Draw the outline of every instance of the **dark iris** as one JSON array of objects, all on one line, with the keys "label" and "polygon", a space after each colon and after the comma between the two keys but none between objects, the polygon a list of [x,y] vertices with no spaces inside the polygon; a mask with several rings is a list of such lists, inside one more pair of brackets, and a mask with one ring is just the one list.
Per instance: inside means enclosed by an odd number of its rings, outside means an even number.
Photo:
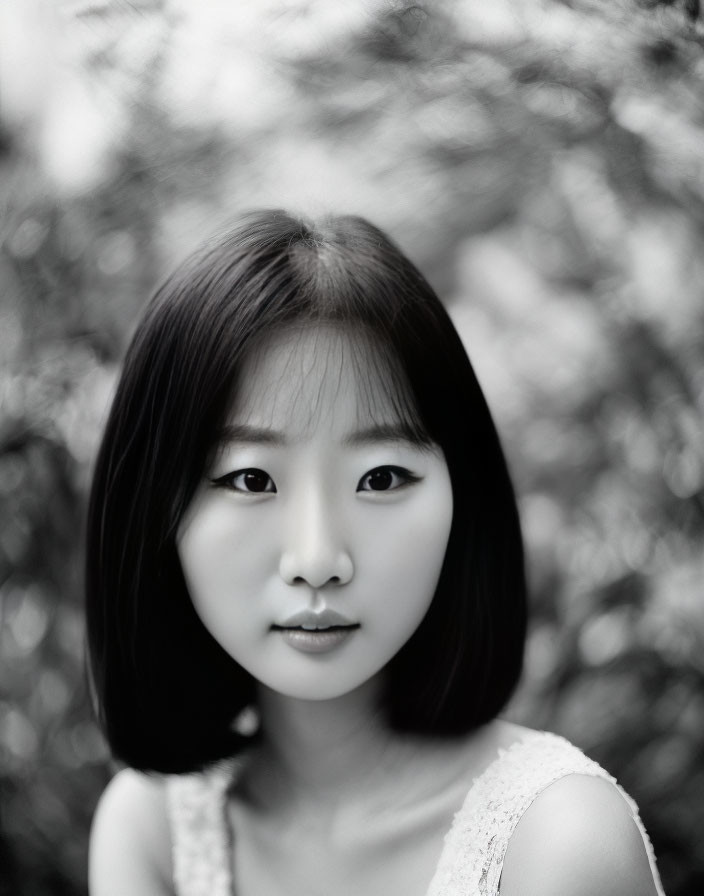
[{"label": "dark iris", "polygon": [[388,490],[393,484],[393,475],[391,471],[387,469],[380,469],[370,473],[368,477],[368,482],[370,490]]},{"label": "dark iris", "polygon": [[243,473],[243,478],[246,489],[252,492],[262,492],[266,491],[270,480],[270,476],[262,471],[256,470],[251,470]]}]

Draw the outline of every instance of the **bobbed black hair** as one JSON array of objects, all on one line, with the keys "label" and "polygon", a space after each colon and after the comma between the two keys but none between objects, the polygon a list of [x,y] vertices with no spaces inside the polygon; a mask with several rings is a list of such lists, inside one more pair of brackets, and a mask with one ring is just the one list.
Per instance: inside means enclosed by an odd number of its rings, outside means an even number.
[{"label": "bobbed black hair", "polygon": [[388,725],[397,730],[437,736],[459,736],[494,718],[505,705],[521,674],[526,624],[526,593],[522,540],[514,492],[494,423],[464,347],[443,305],[422,275],[382,231],[357,216],[338,216],[313,224],[278,209],[243,214],[226,234],[191,257],[154,293],[128,349],[96,462],[87,518],[86,589],[89,669],[100,721],[115,757],[136,768],[170,773],[190,771],[237,752],[244,742],[231,723],[243,708],[256,703],[256,682],[219,645],[200,622],[189,597],[176,550],[177,529],[202,476],[230,403],[243,358],[260,342],[286,326],[331,323],[349,331],[366,333],[393,361],[389,369],[400,371],[422,432],[445,452],[453,490],[453,523],[436,594],[420,627],[386,667],[383,699]]}]

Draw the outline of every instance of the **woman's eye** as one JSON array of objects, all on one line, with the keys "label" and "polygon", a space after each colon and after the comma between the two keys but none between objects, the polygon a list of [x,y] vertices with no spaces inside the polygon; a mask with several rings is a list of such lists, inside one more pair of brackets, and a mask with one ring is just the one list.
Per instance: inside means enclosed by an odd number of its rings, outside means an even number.
[{"label": "woman's eye", "polygon": [[396,489],[411,482],[418,481],[418,477],[414,476],[411,472],[403,468],[394,466],[384,466],[375,468],[364,475],[360,480],[357,487],[357,491],[387,491]]},{"label": "woman's eye", "polygon": [[213,484],[228,487],[235,491],[247,493],[276,493],[276,488],[274,483],[270,476],[263,470],[254,468],[250,468],[229,473],[217,479],[213,480]]}]

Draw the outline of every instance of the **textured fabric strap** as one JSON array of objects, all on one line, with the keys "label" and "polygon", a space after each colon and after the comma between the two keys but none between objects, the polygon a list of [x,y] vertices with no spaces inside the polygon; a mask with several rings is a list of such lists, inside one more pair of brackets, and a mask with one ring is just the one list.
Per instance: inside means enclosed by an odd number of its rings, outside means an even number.
[{"label": "textured fabric strap", "polygon": [[498,757],[473,784],[445,839],[445,845],[427,896],[498,896],[500,876],[509,839],[521,817],[535,799],[546,787],[565,776],[573,773],[590,775],[608,780],[616,787],[627,802],[643,838],[659,896],[664,896],[655,864],[653,851],[634,802],[608,773],[565,739],[545,732],[532,732],[506,750],[501,750]]},{"label": "textured fabric strap", "polygon": [[234,765],[230,761],[200,774],[169,776],[166,782],[167,804],[171,830],[174,886],[177,896],[232,896],[232,885],[230,863],[231,846],[226,819],[226,794],[233,775]]}]

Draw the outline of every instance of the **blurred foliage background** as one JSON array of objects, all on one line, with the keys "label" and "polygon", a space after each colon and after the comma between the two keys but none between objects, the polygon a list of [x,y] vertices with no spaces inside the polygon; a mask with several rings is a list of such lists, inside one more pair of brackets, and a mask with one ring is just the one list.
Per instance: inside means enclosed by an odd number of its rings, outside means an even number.
[{"label": "blurred foliage background", "polygon": [[81,599],[82,525],[91,463],[122,354],[140,308],[163,273],[241,208],[262,205],[362,213],[390,231],[445,297],[488,395],[512,464],[523,513],[534,604],[525,678],[509,713],[514,720],[564,733],[610,770],[636,798],[656,849],[668,896],[704,893],[704,630],[702,533],[704,529],[704,32],[697,0],[434,0],[426,5],[398,0],[238,0],[237,4],[214,0],[8,0],[0,10],[0,724],[0,893],[37,896],[84,893],[87,837],[91,813],[110,772],[106,749],[92,721],[84,679]]}]

